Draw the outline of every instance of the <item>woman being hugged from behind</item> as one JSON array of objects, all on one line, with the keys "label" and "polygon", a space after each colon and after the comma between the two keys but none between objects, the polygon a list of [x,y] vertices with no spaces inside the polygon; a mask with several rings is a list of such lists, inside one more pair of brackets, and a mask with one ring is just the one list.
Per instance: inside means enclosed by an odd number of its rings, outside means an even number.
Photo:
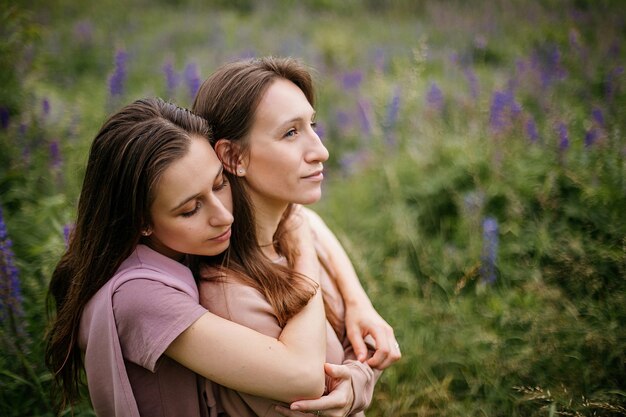
[{"label": "woman being hugged from behind", "polygon": [[[214,256],[224,251],[229,244],[233,219],[231,192],[221,164],[209,142],[210,131],[205,120],[186,110],[158,99],[143,99],[126,106],[107,120],[92,143],[79,202],[76,223],[66,252],[54,271],[50,284],[50,294],[54,300],[57,311],[47,338],[46,361],[61,392],[61,409],[78,401],[83,367],[94,410],[98,416],[207,416],[212,403],[204,389],[204,377],[235,389],[284,401],[318,397],[323,391],[324,341],[311,335],[311,328],[320,333],[324,330],[323,305],[315,280],[309,286],[309,301],[279,335],[272,338],[212,314],[199,304],[197,285],[186,263],[188,255]],[[320,271],[305,223],[291,232],[289,238],[297,242],[299,251],[295,271],[315,279]]]},{"label": "woman being hugged from behind", "polygon": [[[278,335],[308,297],[299,287],[303,284],[290,276],[298,250],[287,236],[291,227],[310,222],[320,266],[320,278],[328,321],[326,333],[327,395],[317,400],[294,402],[290,408],[330,416],[360,415],[369,404],[379,372],[370,366],[386,367],[401,357],[392,330],[373,310],[343,249],[318,216],[300,205],[314,203],[320,199],[323,167],[329,155],[314,130],[314,94],[310,74],[297,60],[286,58],[260,58],[223,65],[202,84],[192,110],[208,120],[214,132],[216,151],[223,163],[232,187],[236,222],[233,226],[234,242],[224,255],[203,259],[197,268],[200,276],[200,300],[210,311],[271,336]],[[217,401],[229,416],[299,415],[271,401],[216,386]],[[384,346],[368,363],[359,362],[347,336],[346,315],[348,307],[365,312],[385,325],[377,333],[357,322],[360,338],[369,333]]]}]

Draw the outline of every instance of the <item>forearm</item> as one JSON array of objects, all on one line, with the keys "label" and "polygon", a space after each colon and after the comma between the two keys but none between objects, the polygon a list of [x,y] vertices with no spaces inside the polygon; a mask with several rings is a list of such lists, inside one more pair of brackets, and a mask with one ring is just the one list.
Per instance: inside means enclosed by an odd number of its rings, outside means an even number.
[{"label": "forearm", "polygon": [[345,303],[349,306],[372,306],[369,298],[363,288],[357,274],[349,257],[341,244],[334,234],[317,214],[306,207],[301,208],[306,215],[316,238],[317,244],[321,246],[327,255],[329,263],[336,272],[333,277]]},{"label": "forearm", "polygon": [[323,368],[314,348],[301,342],[292,344],[292,340],[280,341],[210,313],[206,313],[176,339],[167,349],[166,354],[191,370],[219,384],[242,392],[286,402],[304,398],[315,398],[323,393],[324,385]]}]

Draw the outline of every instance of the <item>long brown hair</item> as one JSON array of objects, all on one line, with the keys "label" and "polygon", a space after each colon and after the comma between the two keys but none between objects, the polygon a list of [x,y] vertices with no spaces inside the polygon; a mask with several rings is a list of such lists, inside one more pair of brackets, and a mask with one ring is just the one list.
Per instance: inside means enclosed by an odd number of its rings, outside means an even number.
[{"label": "long brown hair", "polygon": [[[223,161],[227,166],[249,151],[249,133],[252,127],[259,102],[272,83],[281,78],[292,82],[301,89],[309,103],[314,107],[315,99],[312,78],[308,69],[294,58],[265,57],[238,61],[226,64],[216,70],[201,86],[191,109],[208,120],[214,134],[214,140],[227,139],[233,143],[230,161]],[[228,178],[232,187],[234,212],[233,237],[230,247],[224,254],[203,260],[219,270],[220,265],[236,273],[238,278],[261,292],[272,306],[281,326],[303,308],[315,291],[310,282],[293,272],[296,249],[286,239],[285,221],[291,214],[293,206],[289,205],[273,237],[273,243],[278,253],[286,257],[289,267],[283,267],[268,260],[259,247],[256,234],[254,209],[244,186],[243,179],[227,171]],[[327,307],[328,318],[334,317]]]},{"label": "long brown hair", "polygon": [[103,125],[92,143],[78,205],[76,222],[66,251],[52,274],[48,295],[48,305],[51,311],[56,305],[56,313],[47,336],[45,361],[55,378],[56,387],[61,391],[60,407],[72,404],[78,399],[83,365],[77,341],[81,315],[87,302],[113,276],[120,265],[132,252],[140,241],[142,229],[151,224],[150,207],[154,200],[156,187],[165,169],[188,152],[192,135],[210,138],[210,130],[205,120],[187,110],[156,98],[138,100],[110,116]]}]

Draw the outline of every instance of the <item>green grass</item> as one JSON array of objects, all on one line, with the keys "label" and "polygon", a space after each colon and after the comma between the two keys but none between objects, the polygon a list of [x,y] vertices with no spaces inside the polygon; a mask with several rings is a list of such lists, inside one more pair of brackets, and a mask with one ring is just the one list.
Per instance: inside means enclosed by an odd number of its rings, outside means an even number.
[{"label": "green grass", "polygon": [[[240,56],[294,55],[314,68],[318,89],[318,117],[330,155],[324,199],[315,206],[344,243],[375,306],[394,327],[403,351],[402,361],[383,373],[367,416],[626,416],[626,142],[625,7],[618,1],[397,1],[222,1],[130,2],[122,7],[112,0],[90,4],[59,0],[2,3],[2,29],[0,110],[6,122],[0,130],[0,204],[9,239],[15,258],[0,257],[2,267],[12,262],[19,272],[23,313],[2,316],[0,367],[0,416],[51,415],[50,376],[43,366],[42,341],[46,323],[45,292],[50,273],[64,248],[63,228],[72,222],[89,143],[109,111],[138,97],[158,95],[189,107],[192,99],[183,72],[191,67],[200,81],[219,65]],[[128,53],[123,93],[113,98],[107,85],[118,49]],[[6,312],[10,274],[1,269],[0,306]],[[497,242],[482,233],[485,218],[497,221]],[[163,69],[169,62],[180,80],[168,88]],[[76,410],[76,415],[91,415],[87,401]],[[495,282],[483,279],[488,267],[493,267]]]}]

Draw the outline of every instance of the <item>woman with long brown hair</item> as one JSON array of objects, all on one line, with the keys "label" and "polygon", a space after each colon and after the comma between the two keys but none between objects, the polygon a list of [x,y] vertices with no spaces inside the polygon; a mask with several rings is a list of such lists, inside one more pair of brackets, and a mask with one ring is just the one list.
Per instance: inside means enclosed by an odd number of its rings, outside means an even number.
[{"label": "woman with long brown hair", "polygon": [[[290,275],[298,249],[287,239],[290,225],[310,222],[320,266],[320,278],[328,321],[327,330],[319,338],[327,338],[326,367],[328,376],[327,395],[319,399],[292,403],[291,408],[331,416],[360,415],[371,399],[373,387],[379,374],[373,367],[383,369],[400,358],[400,352],[392,330],[372,308],[341,245],[319,217],[300,205],[314,203],[320,199],[323,169],[328,153],[314,130],[315,118],[313,85],[309,71],[295,59],[267,57],[230,63],[221,67],[202,84],[194,102],[193,111],[207,119],[214,132],[216,152],[222,161],[233,191],[235,222],[233,226],[234,241],[224,254],[202,259],[196,267],[200,277],[200,302],[212,312],[272,336],[279,334],[310,296],[301,289],[301,280]],[[292,415],[285,405],[276,407],[275,402],[216,385],[217,402],[228,415],[247,416]],[[353,317],[369,317],[369,321],[356,319],[352,327],[358,329],[356,338],[359,358],[350,344],[346,319],[349,308]],[[377,353],[364,362],[361,338],[369,333],[376,338]]]},{"label": "woman with long brown hair", "polygon": [[61,392],[61,409],[77,401],[84,369],[93,406],[97,416],[207,416],[212,403],[201,376],[241,391],[285,401],[317,397],[322,394],[325,341],[316,335],[324,331],[323,306],[318,285],[319,270],[307,223],[294,224],[287,236],[298,248],[292,277],[299,280],[306,299],[279,336],[269,337],[212,314],[199,304],[196,282],[188,266],[188,255],[217,256],[229,246],[233,219],[231,192],[221,164],[209,142],[210,130],[205,120],[186,110],[158,99],[143,99],[130,104],[108,118],[92,142],[77,211],[77,220],[66,251],[53,273],[49,288],[56,310],[47,339],[46,361]]}]

